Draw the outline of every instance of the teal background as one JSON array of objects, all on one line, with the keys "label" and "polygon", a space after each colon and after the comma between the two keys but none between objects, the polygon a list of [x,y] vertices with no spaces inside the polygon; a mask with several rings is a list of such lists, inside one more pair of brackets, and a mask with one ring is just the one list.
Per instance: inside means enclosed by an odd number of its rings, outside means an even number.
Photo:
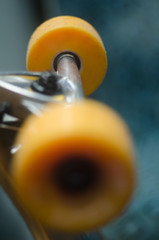
[{"label": "teal background", "polygon": [[[101,86],[91,97],[99,100],[109,105],[119,112],[128,124],[133,136],[136,148],[138,176],[138,186],[132,202],[129,208],[122,217],[100,231],[104,239],[117,240],[140,240],[159,239],[159,0],[110,0],[46,0],[40,1],[32,0],[0,0],[0,71],[25,70],[25,60],[27,45],[30,36],[36,27],[45,20],[54,16],[63,15],[72,15],[83,18],[91,23],[99,32],[103,40],[108,56],[108,71],[105,79]],[[31,237],[18,213],[13,207],[1,188],[0,191],[0,239],[5,240],[26,240],[31,239]]]}]

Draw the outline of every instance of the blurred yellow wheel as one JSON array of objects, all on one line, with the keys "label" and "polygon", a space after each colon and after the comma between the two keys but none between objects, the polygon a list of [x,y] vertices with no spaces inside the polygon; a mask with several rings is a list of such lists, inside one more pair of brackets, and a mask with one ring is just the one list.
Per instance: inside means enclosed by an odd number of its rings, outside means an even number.
[{"label": "blurred yellow wheel", "polygon": [[20,149],[14,157],[11,170],[16,183],[17,188],[28,210],[45,226],[54,230],[66,232],[77,232],[90,230],[106,224],[121,213],[129,201],[133,192],[135,175],[134,170],[134,153],[132,141],[127,128],[122,119],[109,107],[94,101],[89,100],[85,100],[71,105],[51,104],[43,112],[41,116],[30,116],[21,129],[17,139],[16,144],[21,145]]}]

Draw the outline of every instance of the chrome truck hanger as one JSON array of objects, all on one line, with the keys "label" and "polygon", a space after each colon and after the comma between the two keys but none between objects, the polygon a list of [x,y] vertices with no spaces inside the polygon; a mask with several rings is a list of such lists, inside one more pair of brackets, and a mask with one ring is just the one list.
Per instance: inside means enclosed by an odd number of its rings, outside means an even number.
[{"label": "chrome truck hanger", "polygon": [[53,102],[65,102],[70,103],[74,101],[83,96],[83,91],[81,85],[80,76],[76,59],[72,53],[66,53],[59,56],[55,62],[55,66],[56,72],[47,71],[43,72],[29,72],[25,71],[19,72],[10,72],[0,73],[0,120],[1,122],[0,127],[11,128],[11,125],[14,126],[13,122],[22,121],[31,113],[35,114],[39,114],[41,110],[46,103]]}]

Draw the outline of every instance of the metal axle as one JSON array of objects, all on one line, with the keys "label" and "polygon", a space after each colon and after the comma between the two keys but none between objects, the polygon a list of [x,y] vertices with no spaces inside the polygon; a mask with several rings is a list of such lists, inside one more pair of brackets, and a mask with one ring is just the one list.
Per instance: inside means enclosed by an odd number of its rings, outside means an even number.
[{"label": "metal axle", "polygon": [[79,61],[81,60],[77,60],[78,57],[71,53],[63,53],[56,57],[56,58],[55,62],[57,66],[57,74],[58,74],[67,78],[67,83],[61,86],[64,92],[66,99],[67,102],[73,102],[81,98],[83,98],[84,94],[83,95],[82,83],[80,75],[80,68],[81,64],[79,64]]}]

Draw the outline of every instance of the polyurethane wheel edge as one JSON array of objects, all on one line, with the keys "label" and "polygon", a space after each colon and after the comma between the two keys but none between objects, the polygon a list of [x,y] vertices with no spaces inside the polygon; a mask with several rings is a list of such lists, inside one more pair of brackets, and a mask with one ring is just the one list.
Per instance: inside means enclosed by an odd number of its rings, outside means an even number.
[{"label": "polyurethane wheel edge", "polygon": [[103,80],[107,69],[107,57],[102,40],[95,29],[88,23],[84,20],[75,17],[69,16],[63,16],[57,17],[48,20],[38,27],[33,34],[29,42],[27,54],[27,66],[28,70],[34,71],[38,71],[51,70],[53,58],[61,52],[66,51],[71,51],[78,55],[82,62],[81,76],[85,95],[89,95],[90,94],[97,89]]},{"label": "polyurethane wheel edge", "polygon": [[[77,121],[82,122],[81,115],[83,106],[85,109],[85,113],[87,113],[87,117],[84,124],[85,127],[84,132],[88,126],[90,126],[92,120],[90,119],[91,117],[90,111],[95,111],[96,114],[93,116],[98,116],[95,123],[98,123],[100,118],[104,116],[104,120],[109,117],[109,120],[103,122],[106,124],[105,130],[103,123],[100,126],[96,124],[92,127],[96,129],[95,133],[96,135],[98,131],[104,135],[107,129],[108,133],[108,140],[117,147],[116,150],[118,151],[117,155],[119,156],[121,166],[125,166],[127,170],[127,177],[129,189],[127,189],[127,193],[124,202],[121,201],[121,207],[119,203],[121,198],[116,199],[116,204],[118,209],[112,214],[110,220],[120,213],[127,202],[130,198],[134,187],[134,171],[133,152],[132,143],[124,123],[122,121],[110,108],[104,107],[101,104],[86,100],[82,103],[78,103],[73,105],[72,110],[69,108],[65,110],[62,106],[58,105],[58,106],[53,105],[51,108],[53,113],[45,113],[45,120],[48,124],[44,124],[44,121],[40,118],[33,116],[30,118],[24,126],[24,132],[20,134],[19,141],[24,145],[24,149],[22,149],[24,157],[23,160],[24,167],[25,169],[25,164],[29,164],[28,161],[32,162],[29,159],[27,161],[26,153],[28,153],[30,147],[33,148],[28,140],[34,138],[34,141],[37,145],[38,136],[35,138],[36,131],[32,131],[35,126],[40,130],[42,125],[45,126],[42,130],[43,132],[41,138],[44,143],[47,137],[43,135],[45,131],[45,133],[50,131],[49,125],[52,128],[50,124],[51,122],[50,116],[53,116],[54,121],[53,130],[55,138],[60,138],[63,130],[65,130],[60,127],[64,124],[58,122],[65,121],[63,116],[65,116],[67,110],[67,114],[69,110],[75,113],[71,117],[74,121],[70,124],[75,123],[74,129],[78,127]],[[76,224],[72,223],[72,228],[71,226],[56,226],[52,226],[47,223],[48,225],[56,230],[68,232],[74,232],[88,230],[92,228],[100,226],[108,222],[108,219],[99,220],[95,222],[91,215],[90,223]],[[124,158],[120,156],[119,148],[124,149],[125,153],[122,151],[125,156]],[[12,167],[16,169],[16,158],[13,161],[14,166]],[[108,141],[101,140],[101,144],[106,144]],[[57,128],[62,129],[60,130],[61,134],[58,134]],[[64,218],[67,214],[62,214],[64,223]],[[15,170],[14,175],[18,175]],[[20,154],[21,156],[18,161],[22,158],[21,152]],[[95,216],[100,219],[100,213],[99,216]],[[112,146],[108,144],[107,146],[109,147]],[[32,160],[35,158],[32,155]],[[67,215],[67,222],[69,219]],[[26,199],[27,195],[24,194]],[[116,138],[117,135],[121,135]],[[43,224],[46,224],[45,220]],[[115,133],[118,134],[114,136]],[[48,129],[46,132],[46,128]],[[115,147],[112,148],[115,149]]]}]

